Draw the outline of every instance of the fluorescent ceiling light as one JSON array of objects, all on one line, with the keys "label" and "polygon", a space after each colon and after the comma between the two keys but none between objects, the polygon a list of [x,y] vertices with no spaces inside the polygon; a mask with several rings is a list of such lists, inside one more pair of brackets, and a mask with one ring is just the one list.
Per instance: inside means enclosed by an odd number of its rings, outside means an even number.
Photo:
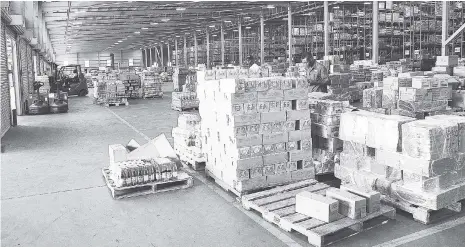
[{"label": "fluorescent ceiling light", "polygon": [[179,7],[175,9],[177,10],[175,11],[184,11],[187,9],[183,7]]},{"label": "fluorescent ceiling light", "polygon": [[367,5],[372,4],[370,2],[366,2],[363,4]]},{"label": "fluorescent ceiling light", "polygon": [[232,22],[230,20],[226,20],[223,22],[230,23]]},{"label": "fluorescent ceiling light", "polygon": [[235,30],[232,31],[237,32],[239,31],[235,29]]},{"label": "fluorescent ceiling light", "polygon": [[267,5],[266,8],[271,9],[275,8],[275,6],[273,5]]},{"label": "fluorescent ceiling light", "polygon": [[152,22],[151,25],[157,25],[159,23],[155,22]]},{"label": "fluorescent ceiling light", "polygon": [[117,43],[117,42],[113,44],[115,45],[119,44]]},{"label": "fluorescent ceiling light", "polygon": [[215,25],[211,25],[208,27],[213,28],[215,27]]},{"label": "fluorescent ceiling light", "polygon": [[214,34],[211,36],[215,37],[218,35]]},{"label": "fluorescent ceiling light", "polygon": [[167,18],[160,19],[164,22],[167,22],[171,19]]},{"label": "fluorescent ceiling light", "polygon": [[124,41],[120,40],[119,39],[118,43],[122,43]]},{"label": "fluorescent ceiling light", "polygon": [[181,36],[176,36],[178,38]]},{"label": "fluorescent ceiling light", "polygon": [[201,30],[196,30],[197,32],[201,32]]},{"label": "fluorescent ceiling light", "polygon": [[149,29],[147,27],[142,27],[141,29],[145,30]]},{"label": "fluorescent ceiling light", "polygon": [[332,8],[336,9],[339,9],[339,6],[335,6]]},{"label": "fluorescent ceiling light", "polygon": [[249,26],[247,26],[246,29],[251,29],[251,27]]},{"label": "fluorescent ceiling light", "polygon": [[137,31],[133,33],[137,34],[141,34],[140,33],[139,31]]},{"label": "fluorescent ceiling light", "polygon": [[242,18],[246,19],[250,19],[252,17],[246,16]]}]

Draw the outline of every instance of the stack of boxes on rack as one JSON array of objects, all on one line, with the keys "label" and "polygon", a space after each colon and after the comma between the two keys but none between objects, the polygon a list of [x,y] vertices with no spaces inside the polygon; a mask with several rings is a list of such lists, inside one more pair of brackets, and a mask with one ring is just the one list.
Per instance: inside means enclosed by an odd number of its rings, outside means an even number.
[{"label": "stack of boxes on rack", "polygon": [[384,73],[379,70],[377,70],[372,72],[371,79],[371,83],[373,83],[373,88],[364,89],[363,92],[363,100],[362,98],[363,107],[368,108],[380,108],[382,107],[383,93],[383,77]]},{"label": "stack of boxes on rack", "polygon": [[125,84],[126,89],[125,94],[130,98],[141,98],[142,91],[141,88],[141,83],[139,75],[134,74],[130,73],[123,73],[119,75],[120,80],[123,81],[124,86]]},{"label": "stack of boxes on rack", "polygon": [[334,165],[339,159],[339,155],[342,150],[342,142],[338,139],[340,120],[340,116],[344,109],[343,102],[326,99],[318,99],[311,96],[315,93],[309,93],[309,105],[311,114],[313,150],[312,152],[315,169],[315,174],[325,174],[334,172]]},{"label": "stack of boxes on rack", "polygon": [[263,68],[259,70],[238,69],[226,70],[210,70],[198,72],[198,92],[200,103],[199,111],[201,116],[202,147],[207,159],[206,169],[209,174],[239,193],[314,177],[314,169],[312,158],[311,121],[308,100],[308,85],[306,80],[298,78],[274,77],[268,77],[269,71]]},{"label": "stack of boxes on rack", "polygon": [[429,117],[424,120],[417,120],[413,118],[395,115],[386,115],[363,111],[342,113],[341,118],[340,138],[344,141],[344,150],[341,154],[340,163],[335,166],[335,176],[341,179],[344,184],[350,184],[369,189],[375,189],[386,196],[387,200],[394,199],[432,210],[443,208],[465,198],[465,117],[453,116],[446,115]]},{"label": "stack of boxes on rack", "polygon": [[163,97],[162,84],[162,82],[160,77],[158,73],[150,71],[143,71],[141,75],[142,90],[143,98],[148,98]]},{"label": "stack of boxes on rack", "polygon": [[205,162],[205,160],[202,152],[202,148],[200,126],[200,117],[199,113],[190,112],[188,113],[183,113],[179,114],[178,119],[178,126],[172,129],[172,134],[174,141],[174,148],[176,153],[180,158],[181,161],[187,162],[192,165],[196,165],[196,163]]}]

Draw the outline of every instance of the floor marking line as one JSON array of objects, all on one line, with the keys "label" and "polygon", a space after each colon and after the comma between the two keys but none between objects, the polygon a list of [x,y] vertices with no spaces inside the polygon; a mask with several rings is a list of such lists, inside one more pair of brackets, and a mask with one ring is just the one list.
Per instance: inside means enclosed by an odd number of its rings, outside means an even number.
[{"label": "floor marking line", "polygon": [[[208,181],[205,177],[201,176],[198,172],[191,169],[187,167],[183,167],[186,172],[200,181],[226,201],[231,203],[234,207],[243,213],[274,236],[285,244],[290,247],[303,247],[291,238],[285,234],[280,230],[253,213],[246,210],[234,199],[223,190],[217,187],[212,183]],[[120,117],[120,116],[111,110],[112,109],[106,108],[122,122],[129,127],[139,134],[144,138],[150,142],[150,138],[144,134],[128,122]]]},{"label": "floor marking line", "polygon": [[38,196],[55,194],[69,192],[75,191],[86,190],[90,189],[106,187],[106,185],[98,185],[100,186],[87,187],[81,188],[71,189],[56,191],[48,192],[44,193],[34,194],[22,196],[12,197],[6,198],[2,198],[1,201],[3,201],[15,199],[19,199],[31,197]]},{"label": "floor marking line", "polygon": [[129,127],[148,141],[152,140],[146,135],[140,131],[132,125],[117,114],[109,108],[105,108],[110,112],[116,117],[123,123]]},{"label": "floor marking line", "polygon": [[443,231],[460,225],[465,224],[465,216],[456,219],[452,221],[449,221],[439,225],[414,233],[395,239],[378,245],[372,246],[375,247],[393,247],[405,244],[425,237],[438,233]]}]

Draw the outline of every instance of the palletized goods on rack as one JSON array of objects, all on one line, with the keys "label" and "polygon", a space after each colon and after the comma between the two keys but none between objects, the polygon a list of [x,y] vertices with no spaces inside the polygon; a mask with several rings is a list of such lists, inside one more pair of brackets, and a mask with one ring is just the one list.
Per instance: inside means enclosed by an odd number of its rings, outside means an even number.
[{"label": "palletized goods on rack", "polygon": [[158,73],[151,71],[145,71],[141,73],[142,94],[144,99],[146,98],[163,97],[162,84],[161,78],[160,77]]},{"label": "palletized goods on rack", "polygon": [[[454,208],[457,202],[465,198],[465,117],[444,115],[428,117],[424,120],[417,120],[407,117],[393,115],[389,116],[370,112],[359,111],[341,114],[340,138],[344,141],[344,150],[341,154],[340,163],[335,166],[335,175],[345,183],[352,184],[369,189],[375,189],[384,195],[389,203],[399,208],[401,204],[415,205],[416,211],[411,211],[415,219],[424,223],[430,223],[430,212],[449,207]],[[415,212],[422,211],[425,215],[420,215]]]},{"label": "palletized goods on rack", "polygon": [[185,83],[186,85],[186,77],[188,74],[188,69],[186,68],[182,68],[176,67],[173,72],[172,79],[174,87],[174,91],[177,92],[182,91],[182,88]]},{"label": "palletized goods on rack", "polygon": [[[311,122],[308,104],[308,84],[303,78],[267,77],[260,78],[260,71],[244,70],[210,71],[198,71],[198,94],[200,102],[199,109],[201,118],[202,146],[207,159],[206,169],[208,174],[216,179],[218,184],[223,184],[227,189],[239,194],[254,190],[314,177],[315,172],[312,160]],[[226,79],[221,75],[225,72],[234,73],[234,77]]]}]

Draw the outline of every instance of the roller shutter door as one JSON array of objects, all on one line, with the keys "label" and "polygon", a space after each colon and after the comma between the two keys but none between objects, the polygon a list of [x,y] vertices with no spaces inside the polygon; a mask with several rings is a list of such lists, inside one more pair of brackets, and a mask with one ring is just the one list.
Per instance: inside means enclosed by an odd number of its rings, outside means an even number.
[{"label": "roller shutter door", "polygon": [[28,44],[26,45],[27,49],[27,59],[28,77],[29,85],[28,90],[29,94],[32,94],[33,92],[33,83],[35,79],[34,76],[34,65],[33,60],[32,49],[30,45]]},{"label": "roller shutter door", "polygon": [[21,38],[19,44],[20,50],[20,68],[21,88],[21,94],[22,102],[23,102],[29,98],[29,92],[28,94],[29,89],[29,85],[28,66],[27,47],[26,42],[22,39]]},{"label": "roller shutter door", "polygon": [[7,57],[6,50],[6,30],[5,32],[6,27],[4,22],[2,20],[1,27],[1,35],[0,43],[1,48],[0,57],[1,65],[0,69],[1,87],[1,138],[7,132],[11,125],[11,116],[10,93],[10,89],[8,77]]}]

